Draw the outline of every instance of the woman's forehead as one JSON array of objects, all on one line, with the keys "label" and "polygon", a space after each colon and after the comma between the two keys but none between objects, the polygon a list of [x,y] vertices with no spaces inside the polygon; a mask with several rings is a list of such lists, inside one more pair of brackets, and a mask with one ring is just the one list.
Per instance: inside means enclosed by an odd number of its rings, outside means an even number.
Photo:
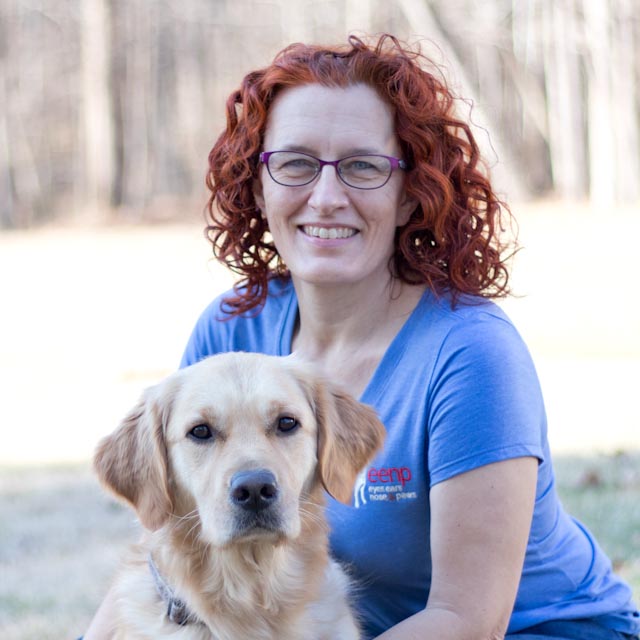
[{"label": "woman's forehead", "polygon": [[343,87],[329,87],[318,84],[310,84],[285,89],[275,99],[270,109],[265,135],[265,148],[274,149],[274,144],[279,148],[296,149],[302,151],[312,151],[323,145],[348,147],[381,152],[381,146],[386,148],[396,143],[393,110],[369,85],[359,84]]}]

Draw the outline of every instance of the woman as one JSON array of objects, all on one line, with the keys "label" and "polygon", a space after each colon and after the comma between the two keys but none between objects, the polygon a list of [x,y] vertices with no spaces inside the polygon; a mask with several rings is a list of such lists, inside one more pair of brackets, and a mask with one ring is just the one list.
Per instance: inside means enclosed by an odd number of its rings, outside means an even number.
[{"label": "woman", "polygon": [[359,480],[352,508],[329,502],[333,552],[350,570],[358,586],[356,598],[366,638],[475,639],[578,639],[633,638],[640,630],[640,616],[626,587],[588,531],[564,513],[556,495],[539,384],[526,347],[505,315],[487,299],[507,294],[506,246],[500,236],[507,211],[480,170],[478,149],[468,126],[453,115],[453,98],[443,82],[421,67],[428,62],[385,35],[372,47],[353,36],[346,47],[326,48],[292,44],[268,68],[248,74],[227,103],[227,127],[210,154],[208,184],[211,190],[209,235],[218,257],[245,278],[234,290],[214,302],[199,319],[185,352],[183,367],[219,351],[242,350],[284,355],[295,351],[314,361],[350,392],[376,408],[388,431],[384,450]]}]

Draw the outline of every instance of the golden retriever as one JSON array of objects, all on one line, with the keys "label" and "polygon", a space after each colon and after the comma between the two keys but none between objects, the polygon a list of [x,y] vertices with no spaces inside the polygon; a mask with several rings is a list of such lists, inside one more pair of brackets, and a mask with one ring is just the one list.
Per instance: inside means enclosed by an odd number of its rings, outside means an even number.
[{"label": "golden retriever", "polygon": [[328,533],[323,514],[325,490],[339,501],[349,504],[356,476],[382,444],[384,429],[374,411],[320,378],[296,359],[245,353],[215,355],[174,374],[146,392],[116,431],[99,444],[93,464],[102,483],[133,506],[146,531],[114,587],[117,601],[116,639],[233,640],[349,640],[359,638],[358,626],[348,604],[349,581],[340,567],[328,556]]}]

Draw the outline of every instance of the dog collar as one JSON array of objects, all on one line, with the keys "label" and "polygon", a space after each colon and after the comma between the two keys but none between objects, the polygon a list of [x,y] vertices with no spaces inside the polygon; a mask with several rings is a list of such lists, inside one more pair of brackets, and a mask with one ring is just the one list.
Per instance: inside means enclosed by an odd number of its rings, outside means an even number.
[{"label": "dog collar", "polygon": [[181,626],[194,623],[202,624],[198,617],[190,611],[185,602],[176,596],[173,590],[161,575],[153,559],[151,554],[149,554],[148,563],[149,568],[153,577],[157,592],[167,606],[167,616],[170,621]]}]

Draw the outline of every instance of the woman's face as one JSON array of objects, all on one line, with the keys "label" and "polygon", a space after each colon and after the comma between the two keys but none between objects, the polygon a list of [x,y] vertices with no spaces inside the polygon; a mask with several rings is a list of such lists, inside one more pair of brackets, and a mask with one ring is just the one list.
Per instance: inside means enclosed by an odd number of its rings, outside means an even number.
[{"label": "woman's face", "polygon": [[[416,205],[404,191],[404,172],[396,168],[387,183],[379,189],[363,190],[349,187],[339,179],[333,166],[325,166],[318,177],[308,185],[293,187],[283,186],[273,181],[263,165],[254,187],[256,203],[266,218],[277,249],[296,282],[323,285],[387,282],[391,276],[388,267],[393,252],[395,228],[406,223]],[[286,89],[277,96],[270,111],[265,134],[264,151],[292,150],[305,152],[324,160],[336,160],[353,154],[379,154],[401,158],[400,146],[394,131],[393,111],[369,85],[361,84],[340,88],[312,84]]]}]

